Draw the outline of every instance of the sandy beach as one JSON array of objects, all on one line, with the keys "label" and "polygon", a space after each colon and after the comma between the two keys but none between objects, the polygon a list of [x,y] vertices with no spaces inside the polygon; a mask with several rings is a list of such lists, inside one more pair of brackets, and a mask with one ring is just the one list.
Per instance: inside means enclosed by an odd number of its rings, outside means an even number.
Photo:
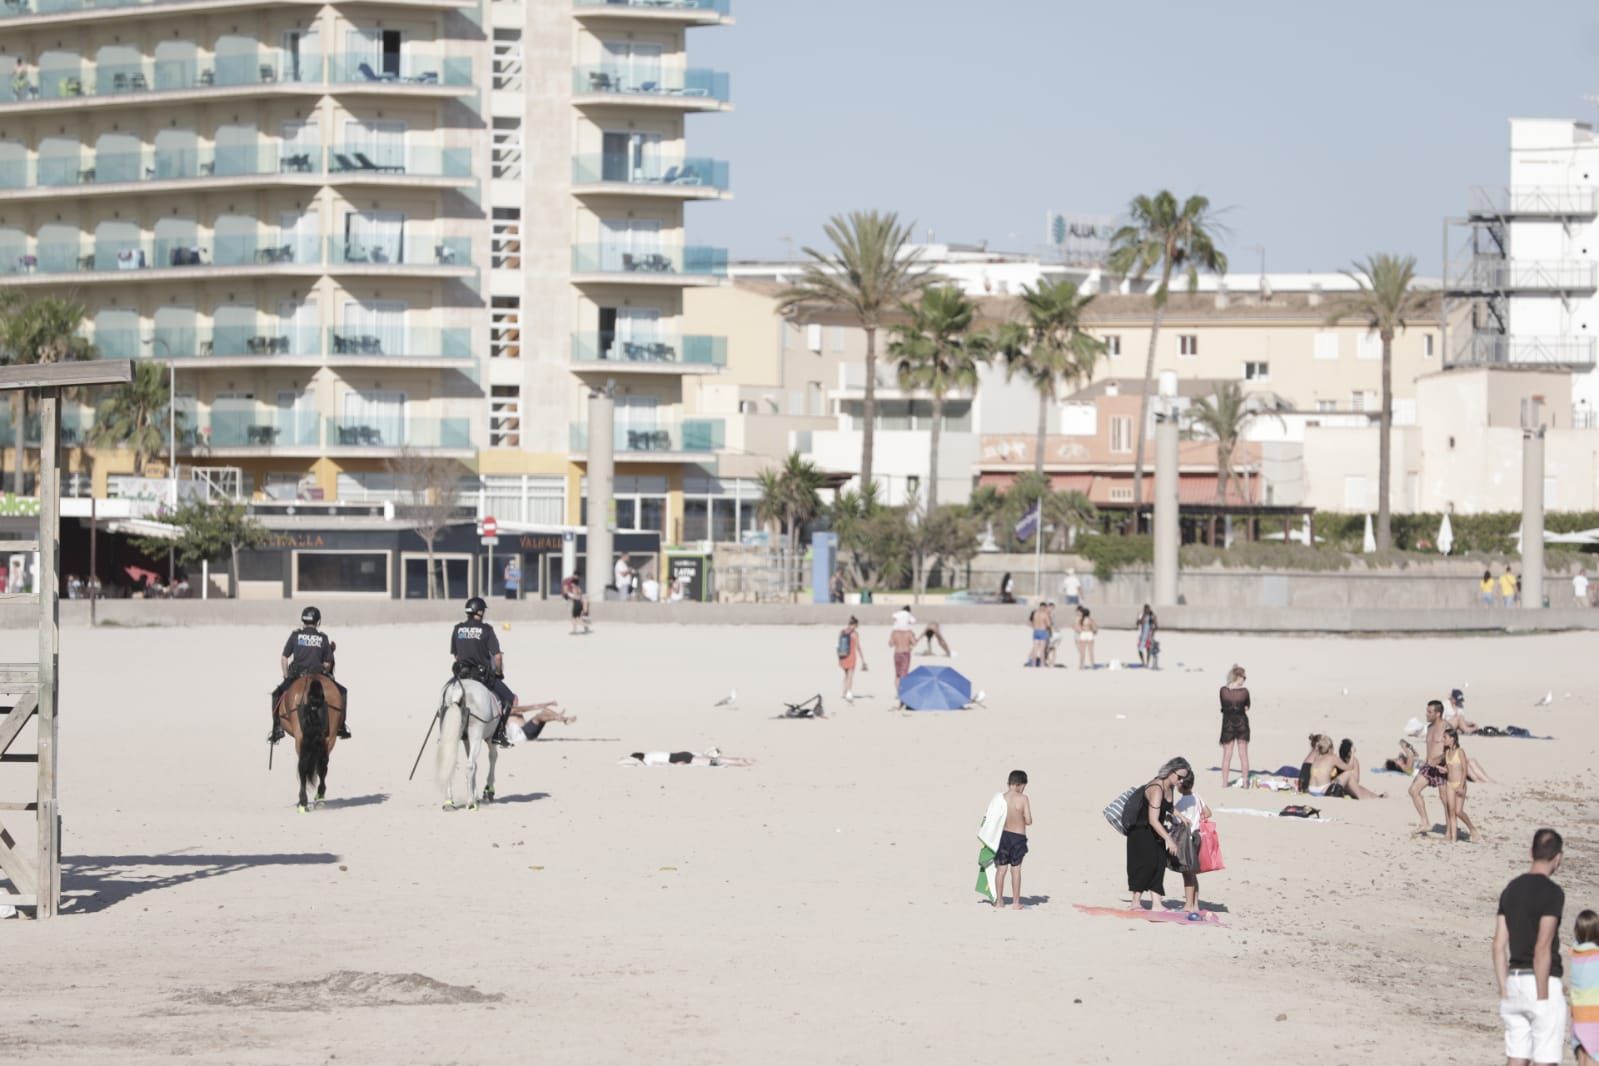
[{"label": "sandy beach", "polygon": [[[559,699],[581,720],[502,757],[498,805],[446,814],[426,756],[414,782],[405,779],[447,673],[447,625],[340,627],[337,608],[322,604],[351,696],[353,739],[334,752],[327,808],[297,815],[292,748],[267,769],[265,702],[292,611],[281,627],[63,629],[62,781],[68,906],[59,920],[0,922],[0,1042],[6,1062],[451,1063],[474,1061],[768,1063],[1128,1062],[1168,1054],[1184,1061],[1378,1063],[1403,1055],[1493,1062],[1502,1052],[1489,952],[1495,901],[1541,823],[1566,833],[1564,942],[1577,909],[1599,904],[1591,635],[1406,640],[1163,634],[1163,671],[1025,670],[1022,625],[946,627],[959,667],[986,691],[986,707],[946,715],[895,713],[886,627],[862,630],[871,671],[857,677],[858,703],[842,704],[832,627],[606,626],[573,638],[564,623],[520,623],[502,634],[510,683],[524,699]],[[1189,757],[1210,806],[1278,810],[1289,796],[1218,789],[1216,691],[1233,661],[1249,667],[1256,768],[1299,762],[1311,730],[1354,738],[1378,801],[1319,800],[1326,823],[1218,814],[1227,871],[1202,877],[1200,895],[1227,927],[1157,924],[1081,914],[1073,905],[1119,906],[1126,898],[1123,847],[1100,808],[1175,753]],[[1453,686],[1465,686],[1476,722],[1523,725],[1559,741],[1468,739],[1465,746],[1502,784],[1473,786],[1470,811],[1490,842],[1454,845],[1415,837],[1405,778],[1374,774],[1411,718]],[[976,822],[1012,768],[1028,770],[1035,823],[1023,881],[1029,908],[995,913],[975,896]],[[759,760],[752,769],[624,768],[615,761],[631,751],[711,747]],[[829,721],[779,720],[781,704],[822,693]],[[1129,632],[1103,632],[1099,658],[1135,659]],[[4,655],[25,658],[32,632],[0,632]],[[21,798],[23,767],[0,767],[4,798]]]}]

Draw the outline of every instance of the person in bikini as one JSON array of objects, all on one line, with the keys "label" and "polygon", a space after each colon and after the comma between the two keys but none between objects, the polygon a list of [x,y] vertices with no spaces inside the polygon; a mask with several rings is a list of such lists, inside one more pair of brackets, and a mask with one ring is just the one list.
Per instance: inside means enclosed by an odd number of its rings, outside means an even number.
[{"label": "person in bikini", "polygon": [[[1427,704],[1426,755],[1425,759],[1416,764],[1416,772],[1408,792],[1420,816],[1416,835],[1429,835],[1432,828],[1423,797],[1426,788],[1433,787],[1443,791],[1448,779],[1444,763],[1445,733],[1446,727],[1443,721],[1444,706],[1442,701],[1432,700]],[[1445,798],[1446,814],[1448,802]]]},{"label": "person in bikini", "polygon": [[1459,825],[1463,822],[1469,832],[1471,842],[1486,842],[1464,811],[1468,785],[1468,759],[1459,744],[1459,731],[1453,728],[1445,729],[1445,744],[1444,755],[1446,782],[1442,790],[1445,807],[1446,823],[1445,836],[1451,842],[1457,842]]},{"label": "person in bikini", "polygon": [[939,624],[935,622],[926,622],[918,641],[926,640],[926,650],[924,654],[933,655],[933,645],[936,640],[945,657],[950,657],[952,653]]},{"label": "person in bikini", "polygon": [[1310,738],[1310,749],[1303,762],[1307,768],[1305,792],[1313,796],[1341,796],[1346,794],[1346,789],[1336,784],[1334,778],[1339,771],[1347,771],[1349,767],[1334,751],[1333,743],[1328,735],[1312,734]]},{"label": "person in bikini", "polygon": [[1415,748],[1407,740],[1402,738],[1399,742],[1399,750],[1397,754],[1385,761],[1385,769],[1408,775],[1413,775],[1418,757]]},{"label": "person in bikini", "polygon": [[1357,799],[1385,798],[1387,794],[1373,791],[1362,784],[1360,778],[1361,768],[1359,760],[1355,754],[1355,747],[1352,739],[1344,738],[1339,746],[1338,756],[1349,768],[1337,775],[1336,780],[1346,791],[1350,798]]}]

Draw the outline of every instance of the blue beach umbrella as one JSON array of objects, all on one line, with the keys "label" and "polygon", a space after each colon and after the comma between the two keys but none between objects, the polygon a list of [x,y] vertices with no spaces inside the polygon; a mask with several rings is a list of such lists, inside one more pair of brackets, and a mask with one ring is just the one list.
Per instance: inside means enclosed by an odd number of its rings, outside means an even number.
[{"label": "blue beach umbrella", "polygon": [[920,666],[909,672],[899,684],[899,699],[909,710],[960,710],[972,701],[972,684],[966,677],[951,667],[939,665]]}]

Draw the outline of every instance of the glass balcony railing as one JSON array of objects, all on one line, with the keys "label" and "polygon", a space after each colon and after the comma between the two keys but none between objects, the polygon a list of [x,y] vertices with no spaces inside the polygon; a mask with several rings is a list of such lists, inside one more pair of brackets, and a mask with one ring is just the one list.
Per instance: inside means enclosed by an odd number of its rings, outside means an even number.
[{"label": "glass balcony railing", "polygon": [[463,56],[440,57],[406,52],[399,55],[336,54],[329,59],[329,81],[345,84],[380,83],[420,86],[468,86],[472,84],[472,68],[470,59]]},{"label": "glass balcony railing", "polygon": [[77,274],[164,269],[296,264],[319,265],[319,241],[315,238],[282,237],[276,234],[218,234],[202,243],[193,236],[147,240],[100,239],[71,242],[36,242],[31,252],[13,245],[0,244],[0,271],[27,274]]},{"label": "glass balcony railing", "polygon": [[373,144],[353,142],[334,146],[327,151],[327,169],[330,174],[340,175],[353,174],[402,176],[467,178],[471,176],[471,154],[468,148],[446,148],[405,142]]},{"label": "glass balcony railing", "polygon": [[727,73],[705,69],[664,70],[655,65],[581,66],[574,70],[574,92],[581,95],[610,94],[667,98],[726,103],[730,101],[730,78]]},{"label": "glass balcony railing", "polygon": [[727,273],[727,249],[691,245],[685,248],[647,247],[593,244],[575,246],[573,250],[573,273],[611,273],[615,274],[723,276]]},{"label": "glass balcony railing", "polygon": [[[208,4],[210,0],[0,0],[0,22],[8,18],[125,9],[131,7],[191,7],[198,8]],[[698,6],[698,0],[675,0],[671,6]],[[723,4],[727,0],[716,0]],[[457,6],[452,4],[440,6]]]},{"label": "glass balcony railing", "polygon": [[95,63],[82,59],[52,62],[41,66],[36,74],[12,75],[0,88],[0,102],[23,102],[41,99],[60,99],[284,83],[322,83],[323,63],[320,55],[288,55],[264,48],[224,51],[204,58],[150,59]]},{"label": "glass balcony railing", "polygon": [[668,364],[722,367],[726,365],[726,338],[719,336],[691,335],[665,335],[620,337],[602,334],[575,334],[572,340],[572,360],[578,363],[603,363],[607,365],[639,364],[643,366]]},{"label": "glass balcony railing", "polygon": [[331,264],[390,266],[472,266],[471,240],[464,237],[437,237],[407,232],[402,234],[334,237],[328,238],[328,257]]},{"label": "glass balcony railing", "polygon": [[729,188],[729,166],[726,161],[704,158],[690,158],[670,161],[662,160],[636,161],[625,155],[585,155],[574,158],[573,184],[619,183],[657,188],[675,188],[686,189],[703,188],[725,191]]},{"label": "glass balcony railing", "polygon": [[[94,420],[94,412],[92,408],[64,406],[61,413],[61,440],[65,446],[77,446],[87,443]],[[0,410],[0,447],[10,447],[15,445],[15,432],[12,412],[8,406]],[[25,422],[24,446],[38,447],[42,440],[42,424],[39,416],[35,413],[29,415]]]},{"label": "glass balcony railing", "polygon": [[731,0],[574,0],[574,6],[578,8],[593,8],[614,7],[635,8],[656,11],[693,11],[712,12],[725,16],[731,13]]},{"label": "glass balcony railing", "polygon": [[283,410],[264,410],[252,404],[237,406],[219,404],[214,405],[200,423],[198,439],[207,446],[215,448],[256,447],[315,447],[320,445],[320,419],[314,411]]},{"label": "glass balcony railing", "polygon": [[470,418],[406,418],[402,416],[372,417],[340,416],[326,420],[325,446],[388,448],[423,448],[466,449],[471,447]]},{"label": "glass balcony railing", "polygon": [[[721,419],[686,419],[679,423],[659,423],[647,426],[619,425],[614,427],[613,446],[618,453],[701,453],[714,451],[724,447],[725,425]],[[588,426],[584,423],[575,423],[570,426],[571,451],[578,452],[587,451]]]},{"label": "glass balcony railing", "polygon": [[264,322],[260,324],[201,328],[164,327],[151,331],[96,329],[90,336],[99,358],[139,358],[176,359],[249,356],[317,356],[322,354],[319,342],[321,331],[314,327],[294,327]]},{"label": "glass balcony railing", "polygon": [[333,327],[328,331],[327,353],[336,356],[379,356],[399,359],[420,358],[471,359],[470,331],[464,328],[437,329],[414,327],[403,327],[398,329],[347,327]]}]

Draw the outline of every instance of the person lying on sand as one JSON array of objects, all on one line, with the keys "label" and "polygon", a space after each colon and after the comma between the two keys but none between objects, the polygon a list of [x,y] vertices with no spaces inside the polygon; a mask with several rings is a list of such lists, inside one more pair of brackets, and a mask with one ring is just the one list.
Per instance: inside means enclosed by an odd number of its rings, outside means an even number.
[{"label": "person lying on sand", "polygon": [[524,705],[513,709],[508,716],[507,725],[508,738],[513,745],[537,739],[546,724],[553,722],[568,724],[576,722],[577,718],[560,710],[557,700],[544,703]]},{"label": "person lying on sand", "polygon": [[1385,769],[1409,775],[1414,774],[1417,756],[1416,751],[1409,741],[1402,738],[1399,743],[1400,747],[1397,755],[1385,761]]},{"label": "person lying on sand", "polygon": [[689,751],[667,752],[635,752],[619,761],[619,765],[637,766],[688,765],[718,767],[748,767],[754,765],[754,758],[724,755],[717,748],[713,747],[702,753]]}]

